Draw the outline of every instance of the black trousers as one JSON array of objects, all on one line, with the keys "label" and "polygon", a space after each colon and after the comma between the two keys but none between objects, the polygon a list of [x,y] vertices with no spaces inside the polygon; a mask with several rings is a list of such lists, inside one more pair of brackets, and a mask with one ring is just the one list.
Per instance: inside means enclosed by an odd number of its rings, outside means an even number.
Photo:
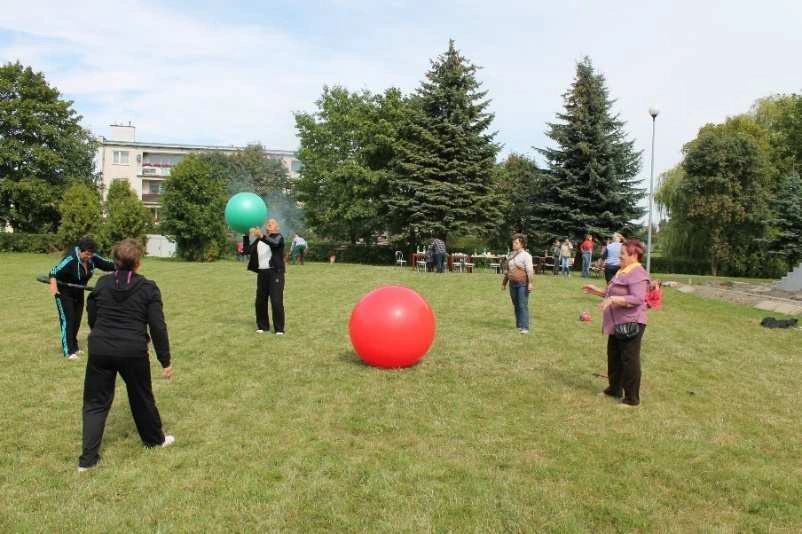
[{"label": "black trousers", "polygon": [[646,326],[640,324],[640,330],[637,336],[628,340],[617,339],[614,335],[608,336],[607,354],[608,362],[608,373],[609,387],[604,391],[607,395],[618,397],[624,396],[623,402],[632,405],[640,404],[639,393],[641,378],[641,365],[640,358],[641,342]]},{"label": "black trousers", "polygon": [[607,281],[608,285],[610,281],[615,275],[618,271],[620,267],[620,266],[616,265],[614,266],[610,265],[612,266],[605,266],[605,271],[604,271],[606,283]]},{"label": "black trousers", "polygon": [[129,402],[136,427],[141,439],[146,446],[160,446],[165,440],[162,424],[152,391],[150,365],[147,355],[140,357],[126,357],[103,355],[89,354],[85,377],[83,403],[83,452],[79,459],[79,467],[91,467],[100,460],[99,452],[106,421],[114,396],[117,372],[121,375],[126,384]]},{"label": "black trousers", "polygon": [[255,309],[257,329],[266,331],[270,330],[270,322],[267,304],[269,299],[271,307],[275,332],[284,332],[285,324],[285,317],[283,301],[283,297],[285,281],[285,276],[284,272],[278,272],[274,269],[258,270],[257,279],[257,285],[255,303]]},{"label": "black trousers", "polygon": [[79,349],[77,339],[77,335],[80,328],[84,307],[84,296],[82,290],[80,295],[67,292],[61,292],[55,296],[55,301],[58,313],[60,329],[60,343],[65,356],[76,353]]}]

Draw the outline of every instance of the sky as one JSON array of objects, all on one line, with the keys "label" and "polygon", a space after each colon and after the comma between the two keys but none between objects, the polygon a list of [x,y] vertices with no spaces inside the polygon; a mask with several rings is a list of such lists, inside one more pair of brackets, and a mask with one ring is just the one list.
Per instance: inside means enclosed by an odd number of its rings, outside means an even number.
[{"label": "sky", "polygon": [[576,62],[587,56],[606,78],[615,113],[624,121],[627,135],[643,153],[641,177],[648,186],[653,128],[649,108],[656,105],[655,177],[681,161],[681,149],[704,124],[748,111],[756,99],[778,93],[801,92],[802,2],[786,1],[593,1],[341,0],[243,0],[213,1],[83,0],[79,2],[0,0],[0,62],[18,61],[42,72],[83,117],[83,124],[96,135],[110,136],[110,123],[133,123],[139,141],[200,144],[237,145],[259,142],[271,149],[297,150],[293,112],[313,112],[324,85],[379,92],[395,86],[410,94],[421,84],[431,60],[446,51],[449,39],[479,70],[478,77],[489,97],[502,156],[518,152],[542,161],[535,149],[550,145],[545,126],[562,110],[563,98],[575,75]]}]

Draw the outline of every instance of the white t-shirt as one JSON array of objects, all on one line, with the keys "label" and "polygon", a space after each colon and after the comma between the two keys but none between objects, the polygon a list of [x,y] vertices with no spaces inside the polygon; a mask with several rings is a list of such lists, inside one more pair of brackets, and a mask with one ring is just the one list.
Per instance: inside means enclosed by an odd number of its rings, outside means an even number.
[{"label": "white t-shirt", "polygon": [[257,244],[258,269],[263,270],[269,268],[269,263],[272,256],[272,252],[269,246],[262,241],[260,239]]}]

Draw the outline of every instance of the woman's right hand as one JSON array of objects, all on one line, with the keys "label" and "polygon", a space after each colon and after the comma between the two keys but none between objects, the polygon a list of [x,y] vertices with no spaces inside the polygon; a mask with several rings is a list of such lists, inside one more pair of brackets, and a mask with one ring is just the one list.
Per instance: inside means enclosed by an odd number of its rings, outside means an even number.
[{"label": "woman's right hand", "polygon": [[249,232],[251,236],[258,238],[262,236],[261,230],[257,227],[252,227]]},{"label": "woman's right hand", "polygon": [[163,378],[169,380],[172,378],[172,374],[173,370],[172,371],[172,366],[169,366],[163,369]]},{"label": "woman's right hand", "polygon": [[582,286],[582,291],[587,294],[603,295],[604,292],[599,288],[596,286],[592,284],[586,284]]},{"label": "woman's right hand", "polygon": [[55,296],[59,294],[57,283],[55,278],[51,278],[49,282],[49,288],[51,295],[55,297]]}]

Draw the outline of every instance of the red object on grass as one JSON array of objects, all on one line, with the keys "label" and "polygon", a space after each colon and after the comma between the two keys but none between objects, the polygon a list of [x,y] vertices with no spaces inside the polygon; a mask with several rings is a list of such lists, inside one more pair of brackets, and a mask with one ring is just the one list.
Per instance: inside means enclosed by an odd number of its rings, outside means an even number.
[{"label": "red object on grass", "polygon": [[399,368],[413,366],[424,356],[432,344],[435,333],[435,318],[432,309],[423,297],[409,288],[398,286],[384,286],[368,293],[357,303],[352,312],[349,323],[349,332],[352,344],[356,352],[365,363],[380,368]]}]

